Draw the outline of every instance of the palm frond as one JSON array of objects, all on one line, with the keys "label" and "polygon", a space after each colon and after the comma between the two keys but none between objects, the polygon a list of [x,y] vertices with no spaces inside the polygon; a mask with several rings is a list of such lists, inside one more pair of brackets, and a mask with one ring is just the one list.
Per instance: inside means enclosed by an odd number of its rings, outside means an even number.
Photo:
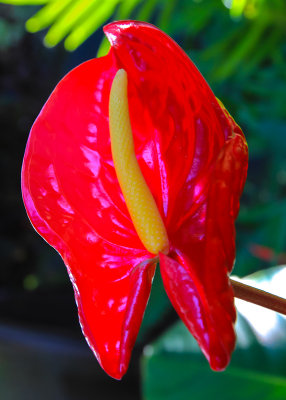
[{"label": "palm frond", "polygon": [[[143,0],[4,0],[2,3],[14,5],[44,5],[41,9],[26,22],[26,28],[29,32],[34,33],[44,29],[49,29],[44,39],[44,44],[48,47],[53,47],[63,40],[66,49],[70,51],[75,50],[79,46],[115,13],[116,7],[119,10],[117,19],[124,19],[129,18],[135,7]],[[159,0],[152,0],[155,5]]]}]

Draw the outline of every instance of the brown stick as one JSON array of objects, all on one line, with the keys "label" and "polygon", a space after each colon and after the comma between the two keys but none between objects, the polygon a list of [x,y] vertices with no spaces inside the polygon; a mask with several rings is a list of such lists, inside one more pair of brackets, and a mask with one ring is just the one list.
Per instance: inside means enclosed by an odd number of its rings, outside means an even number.
[{"label": "brown stick", "polygon": [[231,283],[233,287],[235,297],[255,304],[272,310],[282,314],[286,315],[286,299],[280,297],[250,286],[240,282],[230,279]]}]

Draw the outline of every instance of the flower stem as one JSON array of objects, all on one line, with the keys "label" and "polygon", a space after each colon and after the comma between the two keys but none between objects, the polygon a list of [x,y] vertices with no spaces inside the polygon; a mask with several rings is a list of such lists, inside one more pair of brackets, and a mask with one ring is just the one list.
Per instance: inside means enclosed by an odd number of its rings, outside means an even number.
[{"label": "flower stem", "polygon": [[272,310],[282,314],[286,315],[286,299],[280,297],[264,291],[245,284],[234,280],[230,279],[234,292],[235,297],[255,304]]}]

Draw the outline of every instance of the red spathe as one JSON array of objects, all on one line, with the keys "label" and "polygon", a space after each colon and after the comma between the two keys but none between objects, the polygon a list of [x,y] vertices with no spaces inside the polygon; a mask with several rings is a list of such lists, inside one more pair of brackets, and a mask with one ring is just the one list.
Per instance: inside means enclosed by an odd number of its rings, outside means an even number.
[{"label": "red spathe", "polygon": [[106,26],[104,30],[111,44],[111,50],[107,56],[85,62],[65,76],[54,90],[32,127],[25,154],[22,172],[22,188],[25,205],[33,226],[61,255],[67,267],[74,289],[83,333],[104,370],[115,378],[120,379],[127,369],[131,353],[149,296],[155,267],[151,262],[140,263],[153,257],[143,246],[134,228],[118,183],[111,154],[108,107],[111,84],[118,69],[125,69],[128,76],[128,100],[136,154],[141,170],[152,193],[167,229],[171,250],[168,256],[160,254],[160,267],[167,294],[181,318],[197,340],[213,369],[220,370],[226,367],[235,343],[234,329],[235,313],[232,289],[227,278],[235,258],[235,234],[234,223],[239,207],[239,200],[246,177],[248,153],[245,139],[240,129],[219,103],[196,67],[173,40],[150,24],[132,21],[119,21]]}]

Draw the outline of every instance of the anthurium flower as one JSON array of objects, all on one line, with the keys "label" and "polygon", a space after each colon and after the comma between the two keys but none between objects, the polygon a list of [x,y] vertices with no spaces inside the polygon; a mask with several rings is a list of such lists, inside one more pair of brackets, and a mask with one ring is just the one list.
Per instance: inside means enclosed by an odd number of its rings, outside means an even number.
[{"label": "anthurium flower", "polygon": [[74,290],[82,329],[88,343],[107,374],[119,379],[126,372],[131,354],[149,296],[156,265],[159,261],[164,287],[175,309],[197,341],[213,369],[222,371],[228,363],[235,343],[234,322],[236,317],[232,288],[227,277],[233,266],[235,255],[235,233],[234,222],[239,210],[239,200],[246,177],[248,155],[246,142],[241,130],[216,98],[196,67],[174,41],[155,27],[145,22],[123,21],[106,25],[104,31],[112,46],[107,56],[85,62],[66,75],[57,86],[44,106],[31,130],[25,154],[22,172],[22,192],[27,212],[34,227],[61,255],[66,265]]}]

